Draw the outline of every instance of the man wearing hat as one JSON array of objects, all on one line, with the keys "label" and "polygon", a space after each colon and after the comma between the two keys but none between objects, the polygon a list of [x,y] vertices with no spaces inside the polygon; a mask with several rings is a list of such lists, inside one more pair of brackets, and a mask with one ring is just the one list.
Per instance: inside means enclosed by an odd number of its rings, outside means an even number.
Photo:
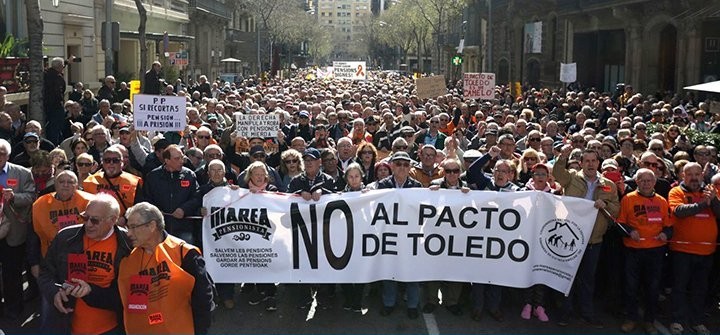
[{"label": "man wearing hat", "polygon": [[[137,156],[138,160],[142,165],[143,179],[150,172],[156,168],[162,165],[161,157],[166,148],[171,144],[163,135],[159,134],[152,138],[151,143],[153,147],[154,151],[148,154],[144,157],[140,156]],[[137,155],[138,151],[133,149],[133,152]]]},{"label": "man wearing hat", "polygon": [[23,137],[23,146],[25,150],[17,155],[12,159],[12,162],[18,165],[29,168],[31,167],[30,158],[32,155],[40,150],[39,145],[39,140],[40,138],[38,134],[33,132],[27,132]]},{"label": "man wearing hat", "polygon": [[[277,187],[280,191],[284,191],[280,186],[281,178],[277,170],[266,163],[266,159],[268,158],[267,154],[263,146],[259,145],[256,145],[250,148],[249,154],[250,160],[249,164],[259,161],[265,164],[269,177],[269,183]],[[246,169],[241,172],[237,178],[238,184],[241,187],[246,188],[247,186],[245,179],[246,173],[249,171]]]},{"label": "man wearing hat", "polygon": [[[418,188],[422,187],[421,183],[409,176],[411,166],[411,157],[404,151],[394,152],[390,159],[390,162],[392,174],[378,182],[377,189],[407,188]],[[397,282],[386,280],[383,284],[382,298],[384,307],[381,311],[381,315],[386,316],[390,315],[395,309],[397,296]],[[416,319],[419,315],[418,307],[419,303],[419,282],[410,282],[406,283],[407,305],[407,314],[410,319]]]},{"label": "man wearing hat", "polygon": [[287,134],[286,140],[291,140],[297,137],[302,137],[307,142],[311,141],[314,136],[314,127],[310,123],[310,116],[307,111],[303,110],[298,113],[298,123],[291,126]]}]

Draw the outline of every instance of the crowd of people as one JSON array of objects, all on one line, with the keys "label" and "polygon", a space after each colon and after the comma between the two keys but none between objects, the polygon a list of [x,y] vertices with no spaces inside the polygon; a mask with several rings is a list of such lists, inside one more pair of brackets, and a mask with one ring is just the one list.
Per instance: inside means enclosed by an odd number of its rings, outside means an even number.
[{"label": "crowd of people", "polygon": [[[97,96],[79,83],[66,95],[62,59],[56,57],[45,72],[45,125],[27,119],[15,103],[0,101],[0,185],[2,189],[1,254],[4,316],[19,320],[23,314],[23,273],[27,268],[31,284],[37,283],[41,299],[42,331],[82,333],[207,333],[215,300],[226,309],[236,308],[235,284],[213,284],[202,259],[202,197],[215,187],[294,193],[309,201],[318,201],[324,194],[392,188],[456,189],[461,192],[488,191],[495,192],[538,191],[592,200],[599,212],[569,297],[556,296],[541,284],[523,290],[523,305],[516,308],[521,317],[566,326],[574,314],[591,327],[606,327],[595,314],[596,279],[610,308],[623,311],[622,332],[659,333],[654,325],[659,298],[672,300],[670,332],[709,334],[704,317],[706,307],[717,298],[720,263],[715,258],[720,179],[717,148],[707,143],[692,143],[685,131],[720,131],[720,114],[692,95],[639,95],[628,85],[615,94],[595,90],[571,91],[527,88],[515,97],[506,86],[497,86],[492,102],[463,98],[461,84],[449,88],[447,94],[429,98],[418,97],[412,78],[376,72],[366,81],[306,80],[302,70],[293,79],[261,81],[251,78],[236,83],[210,82],[204,75],[195,83],[168,85],[159,77],[160,63],[155,63],[145,76],[143,93],[182,96],[187,98],[187,128],[179,132],[135,131],[131,101],[124,95],[125,83],[115,90],[115,77],[107,76]],[[502,322],[503,286],[448,282],[406,283],[381,282],[381,316],[391,315],[399,303],[399,291],[404,290],[407,317],[414,319],[421,313],[433,313],[441,302],[455,316],[468,312],[478,322],[485,313]],[[248,138],[237,133],[233,120],[235,113],[279,115],[280,123],[275,138]],[[264,302],[268,311],[277,310],[276,284],[243,284],[252,306]],[[346,310],[363,311],[366,288],[364,284],[341,284]],[[301,308],[314,298],[321,304],[335,291],[335,285],[294,285],[302,294]]]}]

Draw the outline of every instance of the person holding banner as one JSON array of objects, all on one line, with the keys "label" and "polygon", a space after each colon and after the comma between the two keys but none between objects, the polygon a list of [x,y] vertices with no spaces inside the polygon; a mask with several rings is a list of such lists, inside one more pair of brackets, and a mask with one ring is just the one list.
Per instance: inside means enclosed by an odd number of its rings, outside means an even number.
[{"label": "person holding banner", "polygon": [[599,154],[593,150],[586,150],[582,152],[581,161],[581,171],[567,170],[568,159],[573,149],[571,145],[567,144],[562,147],[561,152],[554,165],[552,173],[556,180],[564,189],[565,195],[584,198],[595,202],[594,206],[602,211],[596,219],[592,233],[576,275],[572,290],[563,303],[558,325],[567,327],[574,298],[577,299],[580,315],[585,322],[596,328],[600,329],[605,326],[594,316],[593,299],[595,287],[595,276],[603,239],[609,225],[618,214],[620,209],[616,187],[614,182],[604,177],[598,172],[599,164]]},{"label": "person holding banner", "polygon": [[[346,310],[352,310],[353,312],[360,313],[362,312],[362,301],[365,284],[359,283],[350,283],[346,284],[341,284],[341,286],[345,296],[345,301],[342,307]],[[346,185],[343,192],[366,192],[367,190],[364,184],[363,170],[360,164],[356,162],[349,165],[345,171],[344,177],[345,179]]]},{"label": "person holding banner", "polygon": [[[390,159],[392,175],[383,179],[378,182],[377,189],[410,188],[421,188],[423,184],[409,176],[411,159],[409,155],[404,151],[400,151],[393,154]],[[381,316],[389,316],[395,309],[397,297],[397,286],[398,282],[387,280],[382,282],[383,286],[382,298],[383,302],[383,307],[381,311]],[[419,282],[405,282],[407,301],[407,314],[410,319],[416,319],[419,315],[418,307],[419,303]]]},{"label": "person holding banner", "polygon": [[[443,304],[453,315],[459,316],[463,314],[462,308],[459,302],[462,291],[463,283],[453,282],[432,281],[425,284],[426,293],[425,298],[426,303],[423,307],[423,313],[432,313],[439,306],[438,291],[442,292]],[[461,166],[459,161],[451,158],[443,161],[441,165],[444,172],[444,177],[433,180],[429,186],[429,190],[448,189],[460,190],[463,193],[468,193],[470,189],[465,182],[460,179],[462,171]]]},{"label": "person holding banner", "polygon": [[667,240],[672,237],[672,222],[669,216],[669,207],[666,199],[654,191],[656,179],[654,172],[646,168],[641,168],[636,173],[634,178],[638,186],[637,190],[629,193],[622,198],[620,212],[617,221],[626,236],[622,239],[625,247],[625,290],[627,318],[621,326],[621,330],[626,333],[634,331],[640,318],[638,304],[640,284],[645,288],[645,298],[643,320],[642,326],[647,334],[657,334],[658,332],[654,325],[660,287],[663,260],[666,250]]},{"label": "person holding banner", "polygon": [[205,262],[198,248],[166,232],[164,216],[160,209],[146,202],[141,202],[128,209],[126,216],[128,224],[128,236],[132,241],[134,248],[120,263],[117,284],[122,302],[125,329],[127,334],[206,334],[211,324],[211,312],[214,308],[213,295],[213,282],[205,268]]}]

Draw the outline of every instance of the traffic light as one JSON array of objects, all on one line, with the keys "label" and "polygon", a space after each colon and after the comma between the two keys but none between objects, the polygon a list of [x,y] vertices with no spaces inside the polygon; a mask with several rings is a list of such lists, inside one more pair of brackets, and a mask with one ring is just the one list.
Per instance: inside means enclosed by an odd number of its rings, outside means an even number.
[{"label": "traffic light", "polygon": [[452,64],[456,66],[460,66],[461,65],[463,61],[462,56],[459,55],[455,55],[451,60]]}]

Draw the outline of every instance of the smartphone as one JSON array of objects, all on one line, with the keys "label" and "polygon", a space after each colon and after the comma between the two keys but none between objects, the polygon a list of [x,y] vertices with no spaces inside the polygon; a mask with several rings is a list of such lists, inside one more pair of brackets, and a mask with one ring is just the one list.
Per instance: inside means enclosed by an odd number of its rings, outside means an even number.
[{"label": "smartphone", "polygon": [[75,285],[68,283],[64,282],[66,283],[59,284],[61,283],[55,283],[55,286],[64,289],[70,289],[75,287]]}]

